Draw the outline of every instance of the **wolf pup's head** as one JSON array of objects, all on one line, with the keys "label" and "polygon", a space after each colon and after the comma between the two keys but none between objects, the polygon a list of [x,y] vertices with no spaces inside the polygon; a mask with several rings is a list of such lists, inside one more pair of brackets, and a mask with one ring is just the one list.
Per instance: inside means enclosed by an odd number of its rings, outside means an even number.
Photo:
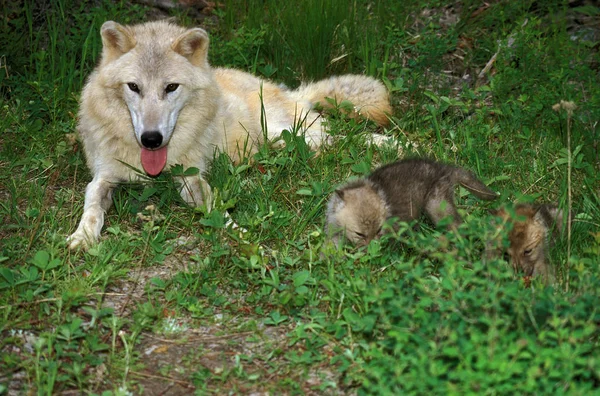
[{"label": "wolf pup's head", "polygon": [[365,245],[378,236],[385,221],[389,216],[389,210],[384,198],[371,182],[363,179],[345,186],[335,191],[329,201],[327,210],[326,227],[327,232],[337,246],[343,236],[356,245]]},{"label": "wolf pup's head", "polygon": [[547,252],[549,243],[553,234],[557,235],[563,225],[563,211],[552,205],[517,204],[512,211],[502,208],[495,212],[496,216],[500,218],[503,224],[512,223],[512,228],[508,235],[509,245],[507,252],[511,263],[515,271],[522,273],[527,277],[536,276],[542,276],[546,282],[552,278],[553,271],[551,266],[548,262]]},{"label": "wolf pup's head", "polygon": [[134,133],[141,150],[141,164],[148,175],[155,176],[161,172],[167,161],[167,148],[176,128],[178,118],[182,109],[190,104],[193,93],[211,84],[207,55],[209,41],[207,33],[199,28],[187,30],[178,26],[161,21],[131,26],[124,26],[112,21],[107,21],[102,25],[101,32],[103,46],[101,63],[99,70],[103,77],[104,84],[113,90],[125,102],[130,114]]}]

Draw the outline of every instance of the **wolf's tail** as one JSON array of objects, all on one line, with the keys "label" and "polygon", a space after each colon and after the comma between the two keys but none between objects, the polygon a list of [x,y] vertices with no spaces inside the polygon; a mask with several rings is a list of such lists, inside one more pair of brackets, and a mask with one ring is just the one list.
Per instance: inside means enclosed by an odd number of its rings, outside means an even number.
[{"label": "wolf's tail", "polygon": [[367,76],[357,75],[344,75],[331,77],[327,79],[311,83],[303,84],[294,92],[297,96],[298,100],[307,100],[313,104],[319,103],[323,108],[331,108],[335,106],[325,98],[333,99],[334,103],[340,103],[343,101],[347,101],[351,102],[355,110],[350,112],[350,116],[358,115],[374,121],[380,125],[387,125],[389,121],[388,115],[391,114],[391,106],[389,100],[389,94],[385,86],[379,81]]},{"label": "wolf's tail", "polygon": [[499,196],[495,192],[490,189],[471,172],[460,168],[456,168],[456,182],[458,183],[480,199],[487,200],[494,200]]}]

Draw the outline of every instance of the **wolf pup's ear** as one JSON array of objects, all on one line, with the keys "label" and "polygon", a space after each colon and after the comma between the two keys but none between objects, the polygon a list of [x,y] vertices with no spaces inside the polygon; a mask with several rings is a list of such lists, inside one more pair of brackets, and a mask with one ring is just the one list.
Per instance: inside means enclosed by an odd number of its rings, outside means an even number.
[{"label": "wolf pup's ear", "polygon": [[565,224],[565,211],[552,204],[545,204],[540,206],[539,212],[543,217],[546,223],[547,227],[553,229],[555,235],[563,235],[566,229]]},{"label": "wolf pup's ear", "polygon": [[344,198],[344,191],[342,190],[335,190],[330,199],[328,205],[328,215],[334,212],[338,211],[345,206]]},{"label": "wolf pup's ear", "polygon": [[177,38],[172,45],[173,50],[188,59],[194,66],[207,66],[207,60],[209,40],[208,35],[205,30],[198,28],[194,28],[188,30]]},{"label": "wolf pup's ear", "polygon": [[119,24],[113,21],[106,21],[101,28],[101,34],[103,46],[103,62],[109,62],[118,58],[132,49],[137,44],[133,33],[130,28]]},{"label": "wolf pup's ear", "polygon": [[489,215],[497,217],[502,217],[504,213],[504,210],[501,208],[497,209],[489,209],[488,211]]},{"label": "wolf pup's ear", "polygon": [[326,215],[327,219],[327,223],[334,222],[338,222],[335,219],[337,213],[345,206],[345,202],[344,202],[342,197],[344,192],[340,197],[340,190],[336,190],[332,193],[327,205]]}]

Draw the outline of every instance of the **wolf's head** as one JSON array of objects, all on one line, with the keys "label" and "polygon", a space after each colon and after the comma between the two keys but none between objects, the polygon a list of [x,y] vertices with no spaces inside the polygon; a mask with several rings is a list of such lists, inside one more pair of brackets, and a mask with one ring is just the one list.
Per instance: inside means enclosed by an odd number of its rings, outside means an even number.
[{"label": "wolf's head", "polygon": [[[141,162],[144,169],[151,176],[158,175],[166,165],[168,145],[174,134],[181,111],[192,103],[198,92],[206,89],[213,83],[207,59],[209,41],[207,33],[199,28],[187,29],[165,22],[154,22],[132,26],[124,26],[110,20],[102,25],[101,32],[103,46],[101,63],[99,69],[104,85],[115,92],[116,96],[125,102],[130,114],[134,133],[141,150]],[[194,111],[203,112],[205,107],[200,105]],[[186,130],[177,133],[185,134]]]},{"label": "wolf's head", "polygon": [[560,230],[563,224],[563,211],[552,205],[517,204],[512,211],[505,208],[497,210],[494,214],[501,219],[503,224],[511,223],[512,227],[508,235],[509,245],[507,251],[512,265],[516,272],[520,272],[527,276],[542,276],[547,280],[553,272],[547,257],[548,245],[552,235],[554,230]]},{"label": "wolf's head", "polygon": [[360,180],[335,191],[328,204],[326,226],[336,242],[342,234],[355,245],[366,245],[380,233],[382,225],[389,216],[389,210],[385,201],[380,192],[367,180]]}]

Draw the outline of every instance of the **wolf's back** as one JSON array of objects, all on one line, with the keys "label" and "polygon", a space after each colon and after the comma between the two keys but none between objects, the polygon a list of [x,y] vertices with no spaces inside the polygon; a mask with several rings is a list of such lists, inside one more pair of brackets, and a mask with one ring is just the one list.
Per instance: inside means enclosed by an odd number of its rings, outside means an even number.
[{"label": "wolf's back", "polygon": [[367,76],[359,75],[345,75],[341,76],[335,76],[319,81],[302,85],[294,92],[299,100],[307,100],[313,104],[319,103],[322,107],[327,108],[333,107],[326,98],[334,99],[335,102],[339,103],[345,100],[351,102],[354,107],[354,112],[365,118],[370,119],[381,125],[387,125],[389,122],[388,114],[391,114],[391,106],[389,100],[389,94],[385,86],[379,81]]}]

